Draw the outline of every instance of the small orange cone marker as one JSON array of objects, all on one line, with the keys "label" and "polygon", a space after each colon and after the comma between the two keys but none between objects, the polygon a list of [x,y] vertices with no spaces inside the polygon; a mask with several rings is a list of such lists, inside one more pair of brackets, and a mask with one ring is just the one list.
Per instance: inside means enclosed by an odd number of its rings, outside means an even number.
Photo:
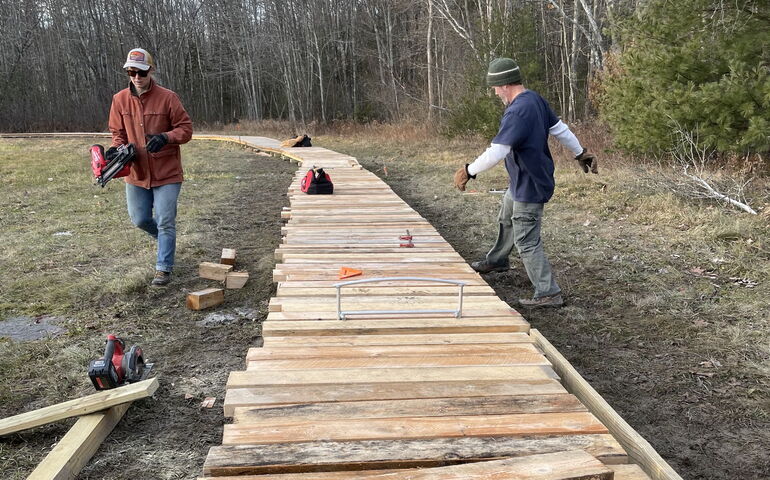
[{"label": "small orange cone marker", "polygon": [[341,267],[339,272],[338,279],[343,279],[355,276],[362,275],[363,271],[346,267]]}]

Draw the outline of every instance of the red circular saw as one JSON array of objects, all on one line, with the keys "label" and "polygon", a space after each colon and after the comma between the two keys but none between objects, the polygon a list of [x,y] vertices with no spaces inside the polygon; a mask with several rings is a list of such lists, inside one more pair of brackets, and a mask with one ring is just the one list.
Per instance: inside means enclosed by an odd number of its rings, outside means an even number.
[{"label": "red circular saw", "polygon": [[99,359],[91,361],[89,365],[89,376],[96,390],[105,390],[115,388],[128,383],[133,383],[144,379],[152,367],[152,364],[145,364],[142,348],[138,346],[133,346],[126,353],[124,341],[110,333],[107,338],[104,356]]}]

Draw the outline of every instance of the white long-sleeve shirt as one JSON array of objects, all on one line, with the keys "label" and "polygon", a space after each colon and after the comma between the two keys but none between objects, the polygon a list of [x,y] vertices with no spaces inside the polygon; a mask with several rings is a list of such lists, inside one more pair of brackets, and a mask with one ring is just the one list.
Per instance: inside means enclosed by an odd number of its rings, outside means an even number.
[{"label": "white long-sleeve shirt", "polygon": [[[472,176],[492,168],[505,158],[511,150],[512,146],[492,143],[489,148],[474,160],[468,167],[468,173]],[[553,136],[576,156],[582,153],[583,149],[576,137],[565,123],[560,120],[557,123],[549,128],[549,134]]]}]

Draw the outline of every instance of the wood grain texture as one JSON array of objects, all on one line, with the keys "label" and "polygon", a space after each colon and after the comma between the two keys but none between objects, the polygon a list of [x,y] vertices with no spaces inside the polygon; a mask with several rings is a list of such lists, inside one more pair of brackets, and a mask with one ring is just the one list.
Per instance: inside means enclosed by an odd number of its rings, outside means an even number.
[{"label": "wood grain texture", "polygon": [[470,462],[557,452],[580,449],[595,457],[606,464],[626,463],[627,457],[621,446],[608,434],[589,435],[530,436],[518,437],[471,437],[406,440],[386,440],[341,442],[327,441],[256,445],[217,446],[210,449],[204,465],[204,474],[219,476],[231,475],[321,472],[332,470],[355,470],[425,468],[451,465]]}]

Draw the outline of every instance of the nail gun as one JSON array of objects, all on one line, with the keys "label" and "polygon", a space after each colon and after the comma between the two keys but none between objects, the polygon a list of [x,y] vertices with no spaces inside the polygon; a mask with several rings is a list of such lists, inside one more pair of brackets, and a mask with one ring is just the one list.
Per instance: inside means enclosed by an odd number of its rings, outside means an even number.
[{"label": "nail gun", "polygon": [[142,348],[134,345],[126,353],[124,341],[110,333],[107,337],[104,357],[90,362],[88,374],[96,390],[105,390],[115,388],[128,383],[133,383],[145,379],[152,368],[152,363],[145,364]]},{"label": "nail gun", "polygon": [[124,145],[117,146],[116,153],[108,160],[106,159],[103,145],[92,145],[89,149],[91,156],[91,164],[92,170],[98,184],[103,187],[113,178],[117,178],[127,176],[130,170],[129,162],[133,161],[135,157],[135,146],[131,143]]}]

